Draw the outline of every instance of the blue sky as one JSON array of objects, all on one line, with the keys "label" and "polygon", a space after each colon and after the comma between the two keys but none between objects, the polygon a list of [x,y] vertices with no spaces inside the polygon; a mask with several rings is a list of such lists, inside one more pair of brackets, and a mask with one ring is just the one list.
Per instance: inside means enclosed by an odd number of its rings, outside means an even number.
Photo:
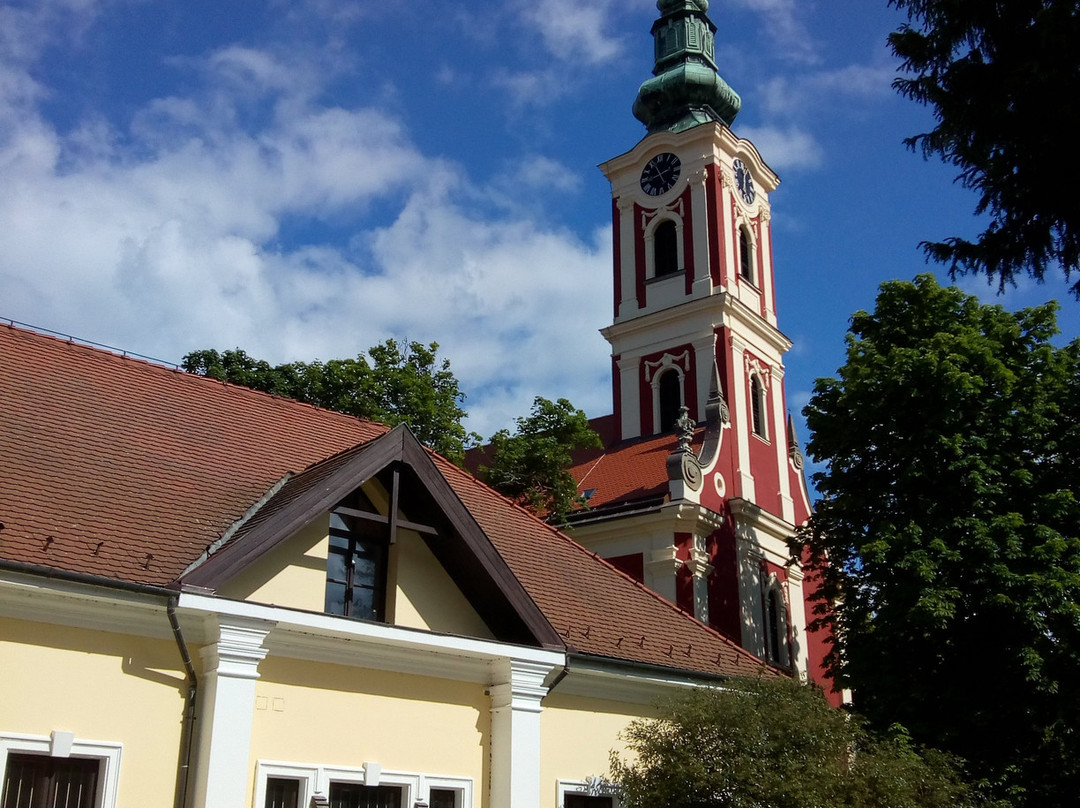
[{"label": "blue sky", "polygon": [[[490,0],[395,2],[327,0],[18,0],[0,4],[0,316],[177,363],[190,349],[239,347],[272,361],[352,356],[387,337],[439,342],[466,391],[471,427],[487,436],[527,411],[534,395],[565,396],[594,416],[610,412],[609,350],[597,331],[611,319],[610,191],[595,165],[630,149],[645,133],[629,111],[638,86],[651,73],[653,0]],[[744,99],[734,132],[753,141],[783,181],[772,198],[780,325],[796,344],[786,361],[789,407],[801,410],[816,377],[832,374],[843,358],[843,336],[852,311],[872,307],[878,283],[926,271],[918,241],[977,232],[973,195],[952,183],[954,170],[907,151],[901,139],[931,126],[930,113],[896,96],[889,86],[897,68],[884,39],[903,19],[882,0],[714,0],[720,72]],[[1014,308],[1061,297],[1066,335],[1080,334],[1080,308],[1056,281],[1040,286],[1026,281],[999,300],[979,279],[961,282],[965,289]]]}]

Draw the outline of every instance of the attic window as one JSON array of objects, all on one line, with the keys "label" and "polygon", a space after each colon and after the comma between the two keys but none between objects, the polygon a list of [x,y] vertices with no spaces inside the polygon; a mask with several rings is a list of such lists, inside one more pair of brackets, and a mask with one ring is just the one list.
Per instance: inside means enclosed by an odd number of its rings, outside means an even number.
[{"label": "attic window", "polygon": [[387,530],[384,525],[333,511],[330,516],[330,528],[325,599],[325,609],[327,613],[362,619],[381,621],[385,619],[387,564],[389,544]]}]

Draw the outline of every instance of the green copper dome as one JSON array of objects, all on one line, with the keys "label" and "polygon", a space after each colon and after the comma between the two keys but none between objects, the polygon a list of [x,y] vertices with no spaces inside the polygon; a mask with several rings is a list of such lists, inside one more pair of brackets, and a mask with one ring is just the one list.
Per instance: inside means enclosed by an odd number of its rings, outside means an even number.
[{"label": "green copper dome", "polygon": [[657,0],[660,16],[653,26],[655,61],[652,78],[641,85],[632,113],[647,126],[649,133],[661,131],[682,131],[703,123],[718,122],[731,126],[741,106],[741,98],[718,74],[714,58],[714,38],[716,27],[706,15],[709,4],[706,0]]}]

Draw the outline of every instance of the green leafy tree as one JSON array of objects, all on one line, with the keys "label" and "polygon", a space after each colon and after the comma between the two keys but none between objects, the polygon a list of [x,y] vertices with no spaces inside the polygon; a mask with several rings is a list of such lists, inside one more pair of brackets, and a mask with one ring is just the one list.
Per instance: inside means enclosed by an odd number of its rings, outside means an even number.
[{"label": "green leafy tree", "polygon": [[819,691],[785,678],[765,680],[729,680],[719,689],[699,690],[663,706],[660,719],[634,721],[623,734],[631,755],[628,761],[613,753],[610,767],[626,808],[909,808],[959,808],[986,804],[963,780],[954,762],[942,753],[914,748],[904,734],[896,733],[883,739],[869,734],[858,719],[830,706]]},{"label": "green leafy tree", "polygon": [[544,515],[552,522],[561,522],[573,507],[585,503],[577,492],[577,484],[568,471],[574,450],[601,446],[600,437],[590,428],[587,416],[564,398],[555,402],[536,396],[530,415],[516,419],[516,429],[513,433],[505,429],[493,435],[486,453],[491,459],[490,466],[480,466],[480,476],[498,491]]},{"label": "green leafy tree", "polygon": [[421,441],[459,464],[467,446],[477,442],[479,436],[466,430],[461,422],[467,414],[460,406],[464,396],[447,360],[437,358],[438,344],[402,343],[390,339],[369,349],[367,356],[338,360],[288,363],[274,366],[263,360],[255,359],[239,348],[221,353],[213,349],[190,352],[181,361],[184,370],[394,426],[406,422]]},{"label": "green leafy tree", "polygon": [[847,357],[836,378],[819,378],[805,412],[812,434],[807,451],[826,468],[812,476],[821,498],[803,536],[826,584],[821,594],[833,610],[818,614],[817,623],[834,621],[838,640],[829,664],[841,683],[854,689],[855,705],[877,728],[901,723],[917,742],[938,746],[966,759],[974,771],[1019,805],[1071,806],[1080,792],[1080,505],[1077,494],[1080,459],[1080,341],[1055,348],[1056,303],[1010,313],[921,275],[913,282],[883,283],[874,313],[856,312],[847,339]]},{"label": "green leafy tree", "polygon": [[[890,0],[890,4],[907,11],[910,23],[891,35],[889,42],[909,75],[893,83],[902,95],[932,107],[937,123],[933,130],[908,139],[908,144],[960,168],[959,181],[978,193],[977,212],[989,214],[989,227],[974,241],[956,237],[922,245],[931,258],[948,264],[953,273],[982,273],[1002,286],[1025,272],[1041,279],[1048,268],[1062,267],[1067,278],[1080,267],[1080,203],[1075,192],[1080,173],[1075,155],[1075,133],[1080,127],[1080,73],[1076,43],[1080,41],[1080,4],[1073,0]],[[1079,281],[1071,289],[1080,297]]]}]

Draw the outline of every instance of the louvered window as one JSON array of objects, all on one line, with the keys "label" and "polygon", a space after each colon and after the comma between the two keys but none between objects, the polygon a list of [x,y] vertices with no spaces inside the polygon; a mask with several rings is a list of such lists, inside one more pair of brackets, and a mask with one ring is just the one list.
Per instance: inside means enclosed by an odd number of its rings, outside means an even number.
[{"label": "louvered window", "polygon": [[354,783],[331,782],[330,786],[329,799],[330,808],[402,808],[403,788],[395,786],[370,786]]},{"label": "louvered window", "polygon": [[92,758],[56,758],[43,755],[16,753],[9,753],[0,798],[0,808],[94,808],[97,804],[97,790],[100,761]]}]

